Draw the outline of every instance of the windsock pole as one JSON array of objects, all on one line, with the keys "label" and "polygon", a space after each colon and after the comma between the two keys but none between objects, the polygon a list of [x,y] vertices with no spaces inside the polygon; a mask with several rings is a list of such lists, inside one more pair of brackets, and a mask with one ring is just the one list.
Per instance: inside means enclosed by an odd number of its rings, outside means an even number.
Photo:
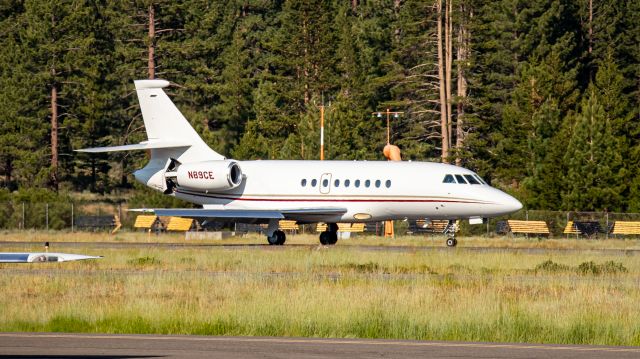
[{"label": "windsock pole", "polygon": [[320,160],[324,160],[324,105],[321,105],[320,108],[321,119],[320,126]]},{"label": "windsock pole", "polygon": [[[387,143],[383,149],[383,153],[388,160],[395,161],[401,161],[400,151],[398,147],[390,144],[390,118],[392,114],[396,120],[403,112],[391,111],[388,107],[386,110],[386,121]],[[388,220],[384,222],[384,236],[394,238],[395,235],[394,230],[394,224],[392,220]],[[382,116],[382,112],[375,112],[371,114],[381,118]]]}]

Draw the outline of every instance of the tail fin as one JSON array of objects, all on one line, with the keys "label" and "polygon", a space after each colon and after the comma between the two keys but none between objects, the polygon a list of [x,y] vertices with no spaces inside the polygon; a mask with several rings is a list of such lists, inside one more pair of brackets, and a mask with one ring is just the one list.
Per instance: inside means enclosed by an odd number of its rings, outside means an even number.
[{"label": "tail fin", "polygon": [[182,114],[162,89],[168,86],[170,82],[163,80],[136,80],[135,85],[144,122],[148,140],[138,144],[82,149],[76,151],[93,153],[135,150],[149,150],[151,154],[151,167],[164,166],[170,158],[183,163],[225,159],[225,157],[212,150],[201,138]]},{"label": "tail fin", "polygon": [[[136,80],[135,85],[137,94],[149,142],[168,142],[189,144],[189,148],[180,150],[176,148],[169,151],[169,156],[178,159],[181,163],[211,160],[218,160],[226,158],[212,150],[201,138],[163,90],[161,89],[170,85],[167,80]],[[152,160],[155,152],[162,152],[162,155],[167,155],[167,150],[157,151],[152,149]]]},{"label": "tail fin", "polygon": [[135,85],[148,139],[142,143],[119,146],[82,149],[77,151],[91,153],[136,150],[148,150],[150,154],[150,160],[144,168],[137,170],[134,174],[137,180],[151,187],[167,193],[170,189],[170,180],[164,175],[168,171],[174,171],[176,167],[183,163],[217,160],[224,160],[225,157],[212,150],[201,138],[162,89],[168,86],[170,82],[163,80],[136,80]]}]

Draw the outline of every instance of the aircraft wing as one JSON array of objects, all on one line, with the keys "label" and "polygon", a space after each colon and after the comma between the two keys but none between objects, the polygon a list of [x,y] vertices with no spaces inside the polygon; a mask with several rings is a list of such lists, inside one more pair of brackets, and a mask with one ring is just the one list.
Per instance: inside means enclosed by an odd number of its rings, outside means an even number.
[{"label": "aircraft wing", "polygon": [[60,262],[103,258],[100,256],[90,256],[77,254],[59,253],[40,252],[30,253],[0,252],[0,263],[23,263],[46,262]]},{"label": "aircraft wing", "polygon": [[188,208],[182,209],[178,208],[174,209],[151,209],[131,210],[133,211],[152,212],[159,216],[169,216],[212,219],[217,218],[230,220],[263,219],[288,219],[302,221],[322,221],[327,218],[343,215],[347,210],[346,208],[328,207],[316,207],[314,208],[305,208],[274,210],[224,209]]},{"label": "aircraft wing", "polygon": [[285,218],[280,211],[266,210],[236,210],[214,209],[203,209],[193,208],[181,209],[178,208],[174,209],[156,209],[150,210],[159,216],[171,216],[197,218],[222,218],[226,219],[241,218],[253,218],[276,219],[283,219]]}]

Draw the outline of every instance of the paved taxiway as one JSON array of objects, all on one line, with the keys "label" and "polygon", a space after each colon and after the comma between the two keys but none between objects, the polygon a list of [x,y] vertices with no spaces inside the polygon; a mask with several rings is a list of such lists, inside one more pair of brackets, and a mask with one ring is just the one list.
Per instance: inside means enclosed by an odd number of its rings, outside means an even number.
[{"label": "paved taxiway", "polygon": [[[127,248],[162,248],[167,249],[212,248],[231,250],[244,250],[248,249],[265,250],[284,250],[288,248],[312,248],[319,247],[319,244],[286,244],[282,246],[272,246],[265,243],[245,244],[222,244],[200,243],[175,243],[153,242],[87,242],[58,241],[50,243],[52,247],[59,248],[106,248],[110,249]],[[596,248],[533,248],[501,247],[469,247],[459,246],[452,250],[483,253],[506,252],[516,252],[532,254],[542,254],[551,252],[564,253],[598,253],[614,255],[640,255],[640,249]],[[367,251],[413,252],[424,251],[451,251],[452,248],[446,247],[442,241],[442,245],[430,246],[399,246],[387,245],[383,246],[377,245],[338,245],[339,247]],[[0,247],[31,246],[41,248],[43,243],[30,241],[0,241]]]},{"label": "paved taxiway", "polygon": [[88,358],[238,358],[367,358],[378,357],[401,358],[579,358],[614,358],[619,359],[640,357],[640,347],[615,347],[558,345],[481,343],[347,339],[284,338],[252,337],[163,336],[153,335],[117,335],[38,333],[0,333],[0,358]]}]

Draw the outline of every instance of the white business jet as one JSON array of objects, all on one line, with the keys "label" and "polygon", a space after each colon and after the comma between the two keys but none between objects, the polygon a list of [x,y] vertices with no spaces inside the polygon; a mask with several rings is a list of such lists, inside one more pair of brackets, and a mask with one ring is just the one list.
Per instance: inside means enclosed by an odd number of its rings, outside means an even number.
[{"label": "white business jet", "polygon": [[[490,186],[472,171],[452,165],[426,162],[366,161],[305,161],[271,160],[243,161],[229,159],[212,150],[200,137],[162,89],[170,85],[166,80],[137,80],[135,84],[148,139],[138,144],[78,150],[91,153],[133,150],[149,150],[151,159],[146,166],[133,174],[137,180],[154,189],[189,202],[200,204],[202,208],[180,209],[152,209],[158,216],[175,216],[255,223],[268,223],[267,236],[268,244],[283,245],[286,238],[285,233],[278,229],[279,220],[286,219],[306,223],[326,222],[327,231],[320,233],[320,242],[326,246],[337,242],[337,222],[349,223],[422,218],[437,220],[449,220],[449,230],[455,225],[455,219],[465,219],[481,223],[482,219],[512,213],[522,208],[521,203],[511,196]],[[450,230],[447,246],[456,246],[455,231]]]}]

